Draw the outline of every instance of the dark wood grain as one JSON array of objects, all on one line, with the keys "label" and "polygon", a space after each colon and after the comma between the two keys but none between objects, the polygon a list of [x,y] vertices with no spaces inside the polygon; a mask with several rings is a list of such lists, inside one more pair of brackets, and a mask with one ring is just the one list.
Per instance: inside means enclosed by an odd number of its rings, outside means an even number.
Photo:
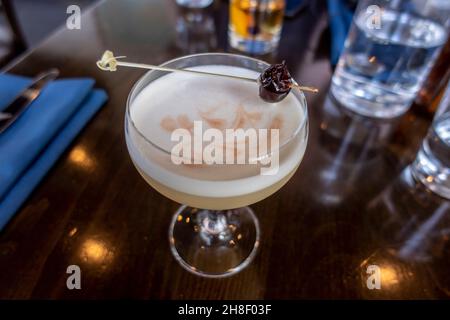
[{"label": "dark wood grain", "polygon": [[[270,197],[252,206],[260,220],[262,231],[262,242],[259,253],[251,265],[234,277],[216,280],[199,278],[183,270],[171,256],[167,239],[167,231],[171,217],[178,205],[160,195],[146,184],[132,165],[125,146],[123,124],[126,98],[133,84],[144,72],[124,68],[115,73],[102,72],[95,67],[95,61],[106,48],[133,60],[155,64],[197,50],[228,51],[226,36],[228,3],[219,1],[205,13],[215,27],[204,34],[177,33],[176,26],[186,14],[177,10],[172,1],[129,1],[109,0],[83,14],[81,30],[61,30],[10,67],[11,72],[30,76],[50,67],[60,68],[63,77],[95,77],[98,86],[107,90],[110,100],[73,143],[0,235],[0,298],[115,298],[122,297],[160,299],[222,299],[369,298],[446,298],[450,297],[449,213],[428,228],[437,208],[449,204],[413,182],[407,183],[407,169],[430,122],[411,113],[392,123],[372,121],[344,114],[327,94],[332,71],[329,62],[329,34],[325,9],[317,3],[295,19],[286,21],[278,53],[263,58],[272,62],[285,59],[297,81],[320,88],[320,95],[308,95],[310,119],[310,137],[305,157],[298,171],[285,187]],[[366,269],[371,263],[382,267],[384,276],[381,290],[368,290]],[[82,268],[82,290],[66,289],[66,267],[76,263]]]},{"label": "dark wood grain", "polygon": [[[0,60],[0,65],[4,65],[14,57],[24,52],[27,47],[23,32],[18,20],[14,7],[11,0],[1,0],[0,3],[2,11],[1,13],[5,16],[7,23],[6,30],[2,28],[2,32],[7,32],[12,34],[11,36],[10,43],[6,45],[6,50],[3,48],[1,50],[6,52],[2,52],[2,56]],[[1,46],[5,47],[5,43],[2,43]]]}]

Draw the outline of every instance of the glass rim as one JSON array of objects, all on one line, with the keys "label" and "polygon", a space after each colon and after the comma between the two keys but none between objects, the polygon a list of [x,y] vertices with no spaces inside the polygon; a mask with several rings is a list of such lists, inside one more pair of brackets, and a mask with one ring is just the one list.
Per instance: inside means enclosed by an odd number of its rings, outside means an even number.
[{"label": "glass rim", "polygon": [[[165,154],[171,155],[173,150],[168,150],[151,141],[146,135],[141,132],[136,125],[131,115],[130,108],[134,94],[139,94],[140,92],[136,93],[137,89],[147,78],[152,73],[162,72],[163,71],[150,70],[144,74],[135,82],[128,95],[126,105],[125,128],[126,130],[128,121],[134,129],[144,141]],[[306,125],[308,121],[307,101],[302,91],[293,89],[289,94],[294,94],[299,101],[304,113],[304,117],[292,134],[281,144],[279,145],[278,152],[280,152],[282,148],[286,147],[303,129]],[[163,67],[175,62],[192,58],[206,56],[220,56],[238,58],[252,61],[269,67],[270,64],[262,60],[238,54],[226,53],[198,53],[196,54],[186,55],[166,61],[158,65],[159,66]],[[267,152],[266,154],[259,156],[255,159],[248,159],[259,161],[262,159],[270,157],[274,152]]]}]

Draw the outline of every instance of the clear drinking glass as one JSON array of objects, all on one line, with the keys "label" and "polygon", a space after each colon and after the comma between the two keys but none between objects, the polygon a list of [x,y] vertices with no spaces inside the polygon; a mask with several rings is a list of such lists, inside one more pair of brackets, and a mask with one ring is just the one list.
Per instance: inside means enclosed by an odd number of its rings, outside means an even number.
[{"label": "clear drinking glass", "polygon": [[254,54],[265,54],[274,51],[278,45],[282,28],[285,5],[285,0],[230,0],[230,17],[228,30],[229,42],[232,47],[243,52]]},{"label": "clear drinking glass", "polygon": [[199,8],[204,8],[212,4],[213,0],[176,0],[176,3],[181,6],[192,9],[197,9],[195,8],[201,9]]},{"label": "clear drinking glass", "polygon": [[411,167],[413,176],[432,191],[445,198],[450,199],[450,82],[447,86],[446,91],[439,106],[431,126],[426,137],[423,141],[422,145]]},{"label": "clear drinking glass", "polygon": [[217,42],[216,29],[211,11],[203,10],[178,10],[178,14],[176,22],[176,39],[175,44],[182,54],[190,54],[215,51],[217,47]]},{"label": "clear drinking glass", "polygon": [[407,111],[430,70],[448,36],[448,24],[450,13],[450,8],[442,2],[433,0],[414,1],[408,0],[361,0],[358,5],[344,48],[332,79],[331,93],[347,108],[357,113],[372,117],[389,118],[398,116]]},{"label": "clear drinking glass", "polygon": [[[166,197],[183,204],[173,216],[169,231],[169,238],[171,250],[177,261],[187,270],[195,274],[206,277],[221,277],[228,276],[240,271],[252,261],[259,245],[260,237],[259,223],[253,211],[247,206],[263,199],[274,193],[286,183],[295,172],[304,155],[308,134],[308,120],[305,96],[297,90],[290,93],[302,116],[296,124],[292,133],[279,146],[279,168],[276,174],[269,176],[260,175],[258,170],[246,169],[235,164],[215,164],[196,167],[175,165],[171,160],[171,151],[157,141],[157,137],[150,135],[144,131],[152,124],[146,122],[145,127],[139,126],[139,113],[133,111],[136,101],[142,91],[168,73],[154,70],[147,73],[135,84],[128,98],[125,122],[125,134],[128,150],[135,166],[143,178],[155,189]],[[165,62],[163,66],[180,69],[202,66],[225,66],[245,68],[260,73],[270,65],[262,61],[234,54],[207,53],[187,56]],[[228,80],[233,89],[225,91],[231,95],[239,94],[239,89],[243,84],[236,80]],[[197,75],[189,81],[205,81],[209,83],[215,79]],[[184,107],[186,102],[180,95],[178,106],[168,105],[167,108]],[[255,95],[259,95],[257,84],[248,83],[255,86]],[[216,97],[216,101],[212,100],[211,105],[216,106],[220,97]],[[242,170],[246,173],[236,176],[234,172]],[[205,94],[198,86],[199,97]],[[157,118],[162,116],[152,113],[152,118]],[[218,96],[223,87],[217,87]],[[163,94],[171,95],[175,93],[169,91]],[[144,107],[150,107],[153,99]],[[179,86],[186,86],[185,82]]]}]

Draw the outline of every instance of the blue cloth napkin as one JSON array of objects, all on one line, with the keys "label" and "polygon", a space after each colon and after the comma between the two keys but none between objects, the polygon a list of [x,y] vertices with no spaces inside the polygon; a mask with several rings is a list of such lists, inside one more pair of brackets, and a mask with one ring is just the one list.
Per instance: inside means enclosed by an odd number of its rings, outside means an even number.
[{"label": "blue cloth napkin", "polygon": [[[54,81],[44,88],[41,94],[17,120],[10,128],[0,135],[0,230],[19,208],[36,186],[83,127],[107,100],[107,95],[103,90],[93,89],[94,79],[81,78]],[[28,85],[31,80],[27,78],[6,74],[0,74],[0,111],[6,108],[16,95]]]},{"label": "blue cloth napkin", "polygon": [[347,6],[345,0],[327,0],[328,8],[329,21],[331,32],[331,62],[333,66],[337,64],[340,55],[344,47],[344,45],[348,31],[352,22],[353,15],[353,11]]}]

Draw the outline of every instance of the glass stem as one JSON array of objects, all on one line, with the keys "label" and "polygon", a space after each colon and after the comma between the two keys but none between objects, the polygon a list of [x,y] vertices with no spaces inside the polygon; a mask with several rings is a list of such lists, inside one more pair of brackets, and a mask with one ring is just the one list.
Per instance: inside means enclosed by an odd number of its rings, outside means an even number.
[{"label": "glass stem", "polygon": [[216,245],[220,243],[229,241],[232,237],[232,226],[228,222],[228,216],[229,210],[200,210],[197,214],[196,220],[200,235],[206,246],[211,246]]}]

